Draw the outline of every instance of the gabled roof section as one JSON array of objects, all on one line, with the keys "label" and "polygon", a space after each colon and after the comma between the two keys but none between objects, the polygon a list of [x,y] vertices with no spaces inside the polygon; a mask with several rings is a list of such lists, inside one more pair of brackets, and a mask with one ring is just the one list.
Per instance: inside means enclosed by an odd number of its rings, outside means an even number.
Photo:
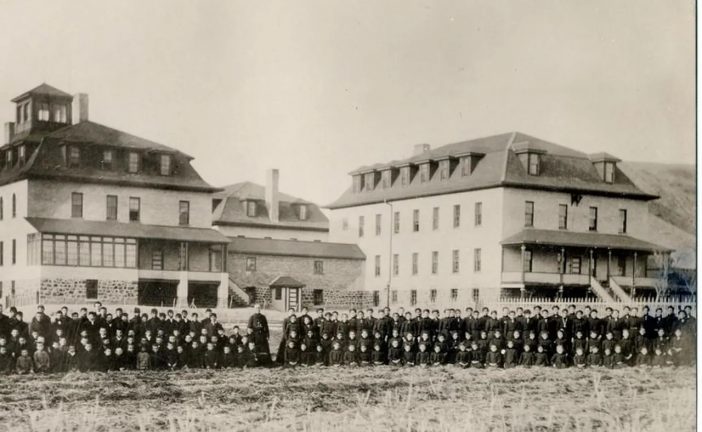
[{"label": "gabled roof section", "polygon": [[30,96],[44,96],[61,98],[72,99],[72,95],[45,83],[42,84],[12,99],[11,102],[17,102],[22,100]]},{"label": "gabled roof section", "polygon": [[[402,185],[398,179],[387,189],[378,184],[372,191],[354,192],[351,186],[335,201],[327,206],[332,209],[428,196],[499,187],[512,187],[619,196],[645,200],[658,198],[640,190],[630,179],[617,169],[614,183],[604,183],[589,157],[585,153],[519,132],[512,132],[445,145],[406,159],[395,161],[393,167],[426,159],[439,160],[447,156],[456,157],[467,154],[483,154],[470,175],[463,176],[459,166],[451,173],[448,179],[442,180],[435,175],[423,184],[415,174],[409,185]],[[539,176],[528,175],[526,168],[516,154],[520,151],[537,151],[541,157]]]},{"label": "gabled roof section", "polygon": [[531,245],[583,247],[604,249],[608,248],[622,250],[631,250],[647,252],[664,252],[671,251],[667,248],[623,234],[610,234],[590,232],[577,232],[561,230],[555,230],[533,229],[522,229],[522,231],[501,241],[502,246],[510,246],[526,244]]},{"label": "gabled roof section", "polygon": [[[309,201],[280,192],[278,193],[279,201],[279,213],[278,222],[274,222],[269,215],[269,211],[265,203],[265,187],[252,182],[243,182],[223,187],[221,192],[215,194],[212,198],[222,200],[213,211],[213,225],[248,226],[257,226],[269,228],[294,229],[325,232],[329,232],[329,223],[328,219],[317,205]],[[250,200],[256,202],[256,216],[248,216],[246,211],[245,202]],[[307,219],[300,221],[295,205],[307,205]]]},{"label": "gabled roof section", "polygon": [[269,286],[272,288],[282,287],[283,288],[301,288],[306,285],[302,283],[290,276],[279,276],[270,282]]},{"label": "gabled roof section", "polygon": [[336,243],[312,241],[304,241],[260,238],[234,237],[229,240],[228,253],[256,255],[291,256],[317,258],[340,259],[365,260],[366,256],[356,244]]}]

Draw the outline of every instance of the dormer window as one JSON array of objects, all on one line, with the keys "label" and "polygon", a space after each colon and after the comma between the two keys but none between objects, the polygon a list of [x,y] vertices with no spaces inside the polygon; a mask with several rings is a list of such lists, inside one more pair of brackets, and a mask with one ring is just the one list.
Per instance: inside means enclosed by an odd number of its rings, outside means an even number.
[{"label": "dormer window", "polygon": [[528,175],[538,176],[540,172],[540,155],[537,153],[528,153],[527,157],[528,161]]},{"label": "dormer window", "polygon": [[299,205],[298,214],[299,220],[303,220],[301,221],[307,220],[308,216],[307,207],[307,205],[301,204],[303,205]]},{"label": "dormer window", "polygon": [[48,121],[50,120],[49,115],[50,117],[49,104],[46,102],[42,102],[38,104],[38,109],[37,116],[39,121]]},{"label": "dormer window", "polygon": [[386,189],[390,187],[391,185],[391,171],[392,170],[388,169],[382,172],[381,178],[381,182],[382,188]]},{"label": "dormer window", "polygon": [[24,164],[26,161],[26,148],[24,145],[20,145],[18,148],[18,161],[20,165]]},{"label": "dormer window", "polygon": [[358,175],[353,175],[352,180],[353,178],[353,192],[357,193],[361,191],[362,189],[362,179],[361,175],[356,174]]},{"label": "dormer window", "polygon": [[374,184],[374,172],[369,172],[364,175],[364,190],[368,191],[373,189],[375,185]]},{"label": "dormer window", "polygon": [[67,123],[67,109],[66,105],[62,104],[58,105],[55,105],[53,108],[54,113],[53,114],[53,121],[59,123]]},{"label": "dormer window", "polygon": [[13,153],[11,149],[9,149],[6,151],[5,158],[5,164],[7,168],[11,168],[13,166],[14,162],[13,157]]},{"label": "dormer window", "polygon": [[131,173],[138,173],[140,166],[139,159],[139,153],[135,152],[129,152],[128,155],[128,172]]},{"label": "dormer window", "polygon": [[248,217],[255,217],[256,215],[256,202],[252,200],[247,200],[246,203],[246,213]]},{"label": "dormer window", "polygon": [[80,148],[75,146],[69,146],[68,151],[68,159],[67,161],[68,167],[79,167],[80,165]]},{"label": "dormer window", "polygon": [[29,121],[30,117],[29,102],[25,102],[27,103],[17,105],[17,120],[18,124],[23,124]]},{"label": "dormer window", "polygon": [[400,168],[400,172],[401,186],[405,186],[409,185],[410,181],[410,168],[409,166],[405,166]]},{"label": "dormer window", "polygon": [[420,182],[423,183],[429,181],[430,174],[430,170],[429,163],[424,163],[420,165],[419,173],[420,175]]},{"label": "dormer window", "polygon": [[161,155],[160,158],[160,174],[163,176],[167,176],[171,174],[171,156],[169,155]]},{"label": "dormer window", "polygon": [[446,160],[441,160],[439,163],[439,167],[440,179],[442,180],[446,180],[449,178],[450,170],[450,162],[447,158]]},{"label": "dormer window", "polygon": [[614,182],[615,172],[615,166],[614,162],[605,162],[604,165],[604,181],[607,183],[612,183]]},{"label": "dormer window", "polygon": [[104,150],[102,159],[101,164],[103,169],[106,170],[112,170],[113,168],[113,150]]}]

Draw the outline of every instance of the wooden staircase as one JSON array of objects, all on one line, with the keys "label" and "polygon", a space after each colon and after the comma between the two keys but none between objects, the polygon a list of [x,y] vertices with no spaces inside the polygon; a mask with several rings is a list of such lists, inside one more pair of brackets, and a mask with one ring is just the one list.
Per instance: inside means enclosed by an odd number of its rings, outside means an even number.
[{"label": "wooden staircase", "polygon": [[250,305],[251,301],[249,295],[236,284],[230,276],[229,281],[229,295],[230,299],[229,302],[229,307],[246,307]]},{"label": "wooden staircase", "polygon": [[613,303],[618,301],[614,297],[614,293],[609,286],[605,287],[595,278],[591,276],[590,281],[590,287],[597,297],[604,301]]}]

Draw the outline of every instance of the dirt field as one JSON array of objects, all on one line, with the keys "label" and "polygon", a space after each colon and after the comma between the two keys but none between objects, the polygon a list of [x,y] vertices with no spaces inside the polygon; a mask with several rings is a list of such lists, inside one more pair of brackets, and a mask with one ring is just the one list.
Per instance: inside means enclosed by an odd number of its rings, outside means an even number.
[{"label": "dirt field", "polygon": [[171,431],[238,430],[371,431],[389,430],[408,431],[560,431],[692,431],[695,426],[695,370],[690,368],[655,370],[556,370],[550,369],[458,370],[448,366],[429,370],[380,368],[366,369],[330,369],[198,371],[152,373],[70,374],[62,376],[3,377],[0,383],[0,431],[89,431],[110,430]]}]

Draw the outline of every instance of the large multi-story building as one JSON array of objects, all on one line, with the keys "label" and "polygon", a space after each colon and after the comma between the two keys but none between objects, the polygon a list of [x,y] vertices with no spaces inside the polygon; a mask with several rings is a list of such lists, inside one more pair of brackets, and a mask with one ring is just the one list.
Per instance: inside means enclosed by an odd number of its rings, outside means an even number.
[{"label": "large multi-story building", "polygon": [[657,197],[643,192],[617,168],[618,158],[605,153],[590,155],[520,133],[507,133],[499,135],[446,145],[432,150],[427,144],[418,145],[410,158],[360,168],[350,173],[353,185],[329,206],[331,210],[330,237],[332,241],[357,242],[367,257],[365,287],[391,304],[435,306],[495,299],[501,296],[583,297],[594,294],[609,300],[623,299],[652,285],[653,281],[646,277],[647,256],[665,248],[643,241],[647,228],[648,202]]},{"label": "large multi-story building", "polygon": [[0,286],[4,300],[24,295],[36,296],[40,302],[83,302],[95,299],[107,303],[159,305],[206,305],[227,304],[228,280],[225,265],[228,239],[210,226],[212,194],[220,190],[206,183],[190,165],[191,157],[175,149],[104,126],[88,120],[88,97],[84,94],[74,96],[43,84],[15,98],[17,121],[5,125],[5,144],[0,147]]},{"label": "large multi-story building", "polygon": [[233,300],[248,303],[258,302],[279,309],[321,306],[345,307],[365,305],[372,301],[371,294],[363,290],[365,257],[356,244],[328,243],[329,220],[315,203],[283,193],[279,191],[279,171],[271,168],[268,172],[265,186],[249,182],[244,182],[225,187],[213,197],[213,226],[229,238],[227,265],[231,280],[230,293]]}]

